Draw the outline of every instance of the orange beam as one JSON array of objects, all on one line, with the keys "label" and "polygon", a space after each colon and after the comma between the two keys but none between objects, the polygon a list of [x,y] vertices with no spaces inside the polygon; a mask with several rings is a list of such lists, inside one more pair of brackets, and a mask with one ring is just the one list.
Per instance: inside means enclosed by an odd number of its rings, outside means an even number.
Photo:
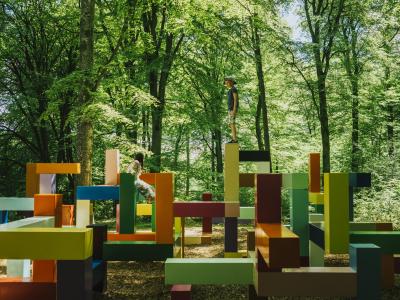
[{"label": "orange beam", "polygon": [[108,231],[107,236],[108,241],[154,241],[156,240],[156,236],[155,232],[138,232],[131,234],[120,234],[116,232],[109,232]]},{"label": "orange beam", "polygon": [[80,174],[81,170],[80,169],[80,164],[78,163],[37,163],[36,166],[36,174]]},{"label": "orange beam", "polygon": [[34,216],[55,216],[55,227],[62,227],[62,194],[34,194]]},{"label": "orange beam", "polygon": [[143,173],[138,177],[142,180],[149,184],[154,185],[156,181],[156,173]]},{"label": "orange beam", "polygon": [[256,247],[266,264],[268,268],[275,269],[300,267],[300,245],[298,236],[281,224],[273,223],[257,223],[255,231]]},{"label": "orange beam", "polygon": [[39,176],[36,172],[36,164],[34,163],[27,163],[26,166],[26,197],[33,197],[35,193],[36,194],[39,193]]},{"label": "orange beam", "polygon": [[156,242],[159,244],[173,244],[173,210],[174,190],[173,186],[174,182],[174,178],[172,173],[156,173],[155,178],[155,190],[156,198],[155,196],[156,208]]}]

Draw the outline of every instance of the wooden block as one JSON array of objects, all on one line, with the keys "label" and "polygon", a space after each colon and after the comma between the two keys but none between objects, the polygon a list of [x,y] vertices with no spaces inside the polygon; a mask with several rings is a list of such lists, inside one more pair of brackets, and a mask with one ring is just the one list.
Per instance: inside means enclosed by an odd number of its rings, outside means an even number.
[{"label": "wooden block", "polygon": [[[300,240],[300,256],[309,256],[309,226],[308,203],[308,193],[307,189],[289,189],[290,211],[290,220],[291,228],[294,233],[299,236]],[[307,174],[302,174],[307,180]]]},{"label": "wooden block", "polygon": [[[205,233],[211,233],[212,231],[212,218],[210,217],[203,217],[202,222],[202,232]],[[202,201],[212,201],[212,193],[203,193],[202,196]]]},{"label": "wooden block", "polygon": [[165,263],[165,284],[252,284],[253,280],[252,276],[253,270],[253,259],[249,258],[186,258],[182,259],[178,258],[168,258]]},{"label": "wooden block", "polygon": [[282,183],[282,187],[285,189],[299,189],[303,190],[303,189],[307,190],[308,188],[308,174],[306,173],[293,173],[289,174],[282,174],[282,179],[283,177]]},{"label": "wooden block", "polygon": [[92,256],[94,260],[102,260],[103,258],[103,243],[108,240],[107,239],[107,225],[105,224],[92,224],[87,226],[87,228],[92,228],[93,232],[93,254]]},{"label": "wooden block", "polygon": [[142,173],[139,178],[147,183],[151,185],[154,185],[155,183],[156,173]]},{"label": "wooden block", "polygon": [[22,259],[17,259],[19,260],[13,259],[7,259],[6,263],[7,273],[7,277],[28,277],[28,279],[31,275],[30,274],[31,262],[30,260]]},{"label": "wooden block", "polygon": [[78,186],[77,189],[77,200],[100,200],[98,201],[107,200],[112,200],[117,201],[121,200],[119,198],[120,190],[119,186]]},{"label": "wooden block", "polygon": [[56,175],[54,174],[40,174],[39,177],[39,194],[56,194]]},{"label": "wooden block", "polygon": [[105,155],[105,184],[108,185],[115,185],[119,184],[118,181],[118,174],[120,173],[120,169],[119,167],[120,163],[120,159],[119,150],[117,149],[107,149]]},{"label": "wooden block", "polygon": [[163,261],[168,258],[173,256],[173,244],[157,244],[156,242],[148,241],[143,241],[139,242],[135,241],[108,241],[103,244],[103,249],[104,259],[108,261]]},{"label": "wooden block", "polygon": [[36,166],[36,174],[80,174],[80,164],[78,163],[37,163]]},{"label": "wooden block", "polygon": [[373,243],[381,248],[382,253],[387,254],[395,254],[400,253],[400,231],[350,231],[350,243]]},{"label": "wooden block", "polygon": [[225,202],[205,201],[175,201],[173,203],[174,217],[225,217]]},{"label": "wooden block", "polygon": [[73,299],[80,300],[92,300],[93,275],[92,270],[92,259],[90,256],[88,259],[82,260],[57,260],[57,300],[69,300]]},{"label": "wooden block", "polygon": [[324,220],[324,215],[320,213],[310,213],[309,216],[309,221],[310,223],[319,222],[323,222]]},{"label": "wooden block", "polygon": [[106,291],[107,285],[107,262],[102,260],[93,260],[92,264],[92,268],[93,276],[92,274],[93,281],[92,290],[97,292],[99,293],[103,293]]},{"label": "wooden block", "polygon": [[350,267],[357,272],[357,297],[360,299],[380,299],[381,283],[381,249],[377,246],[373,244],[350,244],[349,250],[350,256]]},{"label": "wooden block", "polygon": [[252,285],[248,285],[248,299],[251,300],[268,300],[268,297],[260,297],[258,296],[256,291],[254,285],[250,284]]},{"label": "wooden block", "polygon": [[325,249],[325,236],[323,223],[319,223],[315,222],[313,223],[309,223],[309,239],[319,247],[323,249]]},{"label": "wooden block", "polygon": [[173,285],[171,289],[171,300],[191,300],[191,285]]},{"label": "wooden block", "polygon": [[0,210],[7,211],[33,211],[34,209],[34,200],[33,198],[29,198],[5,197],[0,197]]},{"label": "wooden block", "polygon": [[119,232],[122,234],[130,234],[135,232],[136,206],[136,192],[135,181],[136,179],[134,175],[126,173],[120,173],[120,191],[119,196],[120,218],[120,228]]},{"label": "wooden block", "polygon": [[48,300],[52,300],[56,299],[56,283],[52,282],[33,282],[28,278],[0,278],[0,300],[22,300],[33,299]]},{"label": "wooden block", "polygon": [[300,244],[298,236],[281,224],[271,224],[257,223],[255,232],[256,246],[260,253],[268,268],[274,269],[292,267],[300,267]]},{"label": "wooden block", "polygon": [[33,197],[33,195],[39,193],[39,176],[36,172],[36,164],[34,163],[27,163],[26,166],[26,197]]},{"label": "wooden block", "polygon": [[250,251],[255,251],[255,231],[253,230],[247,230],[247,250]]},{"label": "wooden block", "polygon": [[240,187],[254,187],[255,185],[255,173],[240,173],[239,176],[239,183]]},{"label": "wooden block", "polygon": [[55,227],[62,227],[62,194],[34,194],[34,216],[55,216]]},{"label": "wooden block", "polygon": [[90,201],[84,200],[77,200],[76,203],[76,227],[81,228],[86,228],[86,226],[91,224],[91,216],[90,218],[91,211],[91,205]]},{"label": "wooden block", "polygon": [[62,225],[69,226],[71,226],[75,224],[74,219],[74,210],[75,206],[73,205],[62,205]]},{"label": "wooden block", "polygon": [[238,220],[239,219],[235,218],[228,217],[224,219],[225,221],[224,228],[225,232],[224,237],[224,251],[227,252],[237,252],[238,248]]},{"label": "wooden block", "polygon": [[337,254],[344,254],[348,253],[349,245],[349,214],[348,183],[349,181],[348,174],[340,173],[324,173],[324,183],[325,187],[324,192],[324,207],[325,211],[324,216],[325,250],[326,253]]},{"label": "wooden block", "polygon": [[92,256],[92,229],[62,228],[16,228],[3,231],[0,231],[0,243],[3,245],[0,248],[0,258],[9,259],[36,259],[40,260],[63,259],[85,259]]},{"label": "wooden block", "polygon": [[152,204],[143,203],[140,203],[136,204],[136,215],[139,216],[151,216],[152,214]]},{"label": "wooden block", "polygon": [[230,201],[239,202],[239,145],[234,143],[230,144],[225,144],[225,152],[224,175],[224,201]]},{"label": "wooden block", "polygon": [[309,191],[315,193],[320,193],[320,153],[310,153],[309,156]]},{"label": "wooden block", "polygon": [[240,207],[240,217],[237,219],[242,220],[254,220],[255,218],[255,207]]},{"label": "wooden block", "polygon": [[259,223],[281,223],[281,198],[282,174],[257,174],[256,179],[256,221]]},{"label": "wooden block", "polygon": [[311,241],[309,241],[309,263],[310,267],[323,267],[324,265],[324,256],[325,252],[323,248],[319,247],[318,245]]},{"label": "wooden block", "polygon": [[381,258],[381,285],[383,289],[390,289],[394,287],[395,281],[395,275],[394,277],[395,272],[394,267],[395,267],[394,260],[394,256],[391,254],[383,254]]},{"label": "wooden block", "polygon": [[32,280],[36,282],[56,282],[56,261],[54,260],[33,260],[32,263]]},{"label": "wooden block", "polygon": [[282,272],[257,272],[254,268],[254,285],[258,296],[271,297],[277,296],[294,297],[303,297],[307,296],[320,297],[352,297],[357,296],[357,275],[355,271],[348,267],[326,267],[322,268],[316,267],[304,267],[298,268],[283,269]]},{"label": "wooden block", "polygon": [[394,255],[394,270],[395,274],[400,274],[400,256],[398,255]]},{"label": "wooden block", "polygon": [[322,193],[317,193],[309,192],[308,195],[309,203],[317,205],[323,205],[324,203],[324,194]]},{"label": "wooden block", "polygon": [[156,236],[155,232],[140,232],[138,231],[132,234],[120,234],[116,232],[108,232],[107,236],[109,241],[155,241],[155,236]]},{"label": "wooden block", "polygon": [[239,161],[242,162],[249,162],[247,161],[256,162],[262,162],[269,161],[268,156],[269,158],[269,154],[268,151],[252,150],[240,150],[239,153]]},{"label": "wooden block", "polygon": [[239,217],[240,213],[240,203],[236,202],[224,202],[225,206],[224,216],[227,217]]},{"label": "wooden block", "polygon": [[174,177],[172,173],[157,173],[156,176],[156,218],[156,242],[160,244],[173,244],[173,212],[174,190]]},{"label": "wooden block", "polygon": [[243,258],[244,256],[245,255],[241,252],[224,252],[224,258]]},{"label": "wooden block", "polygon": [[354,187],[371,187],[371,173],[349,173],[349,186]]},{"label": "wooden block", "polygon": [[54,217],[29,217],[31,218],[27,218],[0,225],[0,231],[4,231],[9,229],[18,228],[35,228],[50,227],[54,227]]}]

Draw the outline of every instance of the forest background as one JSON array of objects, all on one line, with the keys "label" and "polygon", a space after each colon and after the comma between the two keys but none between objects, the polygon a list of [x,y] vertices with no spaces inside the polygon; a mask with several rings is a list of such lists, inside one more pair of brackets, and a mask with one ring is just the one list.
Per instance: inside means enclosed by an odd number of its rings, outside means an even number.
[{"label": "forest background", "polygon": [[[373,188],[358,190],[355,201],[357,220],[392,221],[398,229],[400,225],[400,139],[400,2],[395,0],[220,0],[216,1],[204,0],[0,0],[0,196],[24,196],[25,166],[26,162],[81,162],[82,175],[61,177],[57,184],[67,201],[73,201],[75,185],[102,184],[105,149],[118,148],[122,155],[122,169],[126,168],[137,151],[146,153],[145,167],[150,171],[174,171],[176,181],[175,192],[178,199],[199,199],[202,192],[211,191],[217,201],[223,199],[223,149],[230,133],[227,125],[226,90],[223,84],[224,76],[234,76],[239,90],[240,104],[238,119],[240,149],[269,151],[272,172],[307,172],[308,152],[321,152],[323,172],[372,172]],[[252,205],[255,199],[251,189],[241,189],[241,205]],[[98,217],[109,218],[112,213],[110,204],[96,204]],[[253,165],[242,165],[243,171],[255,170]],[[287,202],[283,210],[287,216]]]}]

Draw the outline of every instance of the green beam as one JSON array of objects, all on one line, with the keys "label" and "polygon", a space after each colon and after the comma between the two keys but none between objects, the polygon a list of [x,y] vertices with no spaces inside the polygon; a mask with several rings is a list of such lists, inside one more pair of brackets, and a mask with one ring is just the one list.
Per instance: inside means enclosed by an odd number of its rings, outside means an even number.
[{"label": "green beam", "polygon": [[135,232],[136,203],[136,194],[135,181],[136,179],[134,175],[127,173],[120,173],[120,193],[119,197],[120,211],[120,234],[130,234]]},{"label": "green beam", "polygon": [[396,254],[400,253],[400,231],[350,231],[350,243],[367,243],[374,244],[380,247],[383,253],[388,254]]},{"label": "green beam", "polygon": [[178,258],[168,258],[165,263],[165,284],[242,284],[244,285],[253,284],[253,266],[254,260],[250,258],[197,258],[193,259],[187,258],[182,259]]}]

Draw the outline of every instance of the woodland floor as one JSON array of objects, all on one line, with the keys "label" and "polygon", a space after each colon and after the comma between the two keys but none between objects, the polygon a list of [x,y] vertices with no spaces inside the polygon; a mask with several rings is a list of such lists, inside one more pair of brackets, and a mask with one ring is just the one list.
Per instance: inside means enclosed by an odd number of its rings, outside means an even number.
[{"label": "woodland floor", "polygon": [[[164,285],[164,262],[108,262],[108,288],[106,293],[102,294],[96,294],[93,300],[112,300],[143,299],[170,299],[169,286]],[[212,285],[192,286],[192,299],[217,299],[222,300],[227,299],[231,300],[242,299],[247,299],[247,286],[235,285],[212,286]],[[185,249],[185,257],[223,257],[223,226],[213,226],[213,237],[211,245],[199,245],[187,246]],[[389,290],[382,291],[382,300],[395,299],[400,299],[400,276],[396,274],[396,288]],[[348,257],[344,256],[326,256],[326,265],[333,266],[345,266],[348,262]],[[246,249],[246,227],[239,226],[239,249]],[[275,300],[292,299],[351,299],[349,298],[299,298],[277,297],[269,298]],[[4,261],[0,261],[0,276],[5,273]],[[200,231],[200,228],[192,228],[191,231]]]}]

